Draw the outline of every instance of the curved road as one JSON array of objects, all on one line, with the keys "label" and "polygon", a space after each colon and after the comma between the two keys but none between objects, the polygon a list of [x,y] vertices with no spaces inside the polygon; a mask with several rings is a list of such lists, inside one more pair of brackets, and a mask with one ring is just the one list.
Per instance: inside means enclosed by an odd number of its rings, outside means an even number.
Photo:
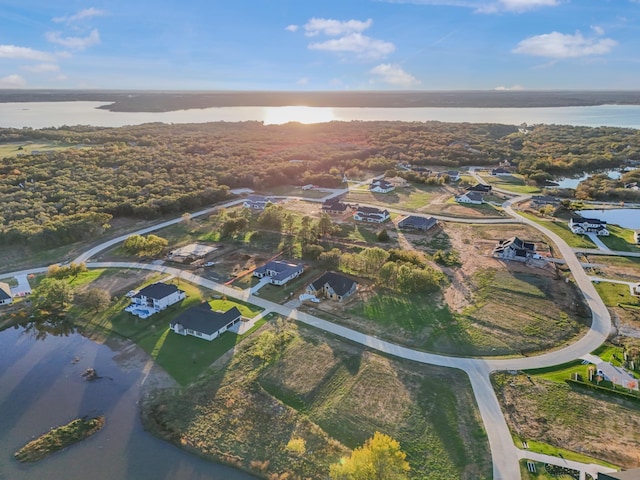
[{"label": "curved road", "polygon": [[[580,264],[573,250],[559,237],[539,224],[517,214],[512,208],[513,204],[526,200],[530,196],[524,195],[505,202],[505,210],[514,219],[483,219],[488,223],[503,223],[512,222],[525,223],[542,232],[554,242],[565,259],[592,312],[592,325],[587,334],[577,342],[562,349],[533,357],[506,359],[461,358],[418,351],[388,342],[287,307],[220,284],[177,268],[131,262],[93,262],[86,265],[91,268],[130,268],[152,270],[172,274],[193,283],[222,293],[228,296],[242,299],[296,320],[382,352],[413,361],[464,370],[468,374],[489,441],[493,463],[493,480],[516,480],[521,478],[518,460],[524,455],[514,444],[501,408],[490,381],[490,372],[498,370],[516,370],[545,367],[568,362],[592,351],[605,341],[611,329],[611,322],[607,309]],[[97,253],[125,240],[129,235],[148,233],[183,221],[181,217],[110,240],[89,250],[76,258],[75,262],[86,262]],[[198,216],[239,203],[243,200],[234,200],[223,205],[195,212],[192,216]],[[481,219],[463,219],[439,216],[442,220],[454,222],[483,223]],[[41,268],[5,274],[9,276],[46,270]]]}]

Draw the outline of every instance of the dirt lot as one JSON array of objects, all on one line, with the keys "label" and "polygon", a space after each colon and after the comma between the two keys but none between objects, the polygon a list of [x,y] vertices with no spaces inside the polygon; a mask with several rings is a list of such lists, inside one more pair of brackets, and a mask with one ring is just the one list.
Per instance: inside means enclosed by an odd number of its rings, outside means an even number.
[{"label": "dirt lot", "polygon": [[79,289],[80,292],[89,288],[96,288],[108,291],[111,296],[119,296],[123,295],[129,291],[137,288],[142,284],[151,278],[158,275],[156,272],[150,272],[142,270],[133,269],[129,270],[119,270],[109,269],[89,284],[85,285]]}]

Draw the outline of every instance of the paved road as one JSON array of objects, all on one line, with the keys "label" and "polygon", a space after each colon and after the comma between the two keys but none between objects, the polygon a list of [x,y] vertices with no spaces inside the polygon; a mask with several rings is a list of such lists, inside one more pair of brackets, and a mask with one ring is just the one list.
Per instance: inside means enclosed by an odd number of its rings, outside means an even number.
[{"label": "paved road", "polygon": [[628,257],[640,257],[640,252],[635,252],[619,251],[611,250],[605,251],[597,249],[574,248],[574,253],[579,253],[597,255],[621,256]]},{"label": "paved road", "polygon": [[[497,370],[517,370],[555,365],[579,358],[597,348],[607,337],[611,329],[611,322],[607,310],[581,266],[573,250],[559,237],[535,222],[517,215],[511,206],[530,197],[525,195],[505,202],[505,211],[519,222],[528,224],[544,233],[555,243],[568,265],[592,312],[592,326],[588,333],[576,343],[562,349],[534,357],[505,359],[463,358],[440,355],[412,350],[318,318],[300,311],[253,296],[248,292],[228,287],[177,268],[159,265],[130,262],[94,262],[86,265],[91,268],[129,268],[153,270],[175,275],[185,280],[222,293],[228,296],[245,300],[272,311],[382,352],[418,362],[460,369],[468,374],[487,434],[492,455],[494,480],[516,480],[520,478],[518,459],[520,454],[514,445],[500,406],[490,382],[490,372]],[[75,262],[85,262],[99,252],[125,240],[131,234],[127,234],[95,247],[76,258]],[[493,223],[497,220],[515,221],[511,219],[462,219],[447,217],[439,217],[448,221],[475,223]],[[133,233],[144,234],[180,222],[181,217]],[[238,204],[243,200],[235,200],[224,205],[195,212],[192,216],[207,214],[217,209]],[[5,274],[9,276],[47,270],[43,268]],[[415,212],[403,212],[410,215]]]}]

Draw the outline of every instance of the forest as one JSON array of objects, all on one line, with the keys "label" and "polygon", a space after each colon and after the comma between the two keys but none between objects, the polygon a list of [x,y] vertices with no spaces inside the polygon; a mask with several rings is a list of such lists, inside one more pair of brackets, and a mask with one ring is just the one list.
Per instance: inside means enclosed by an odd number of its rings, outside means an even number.
[{"label": "forest", "polygon": [[[171,125],[156,123],[116,128],[81,126],[46,129],[0,129],[0,146],[15,146],[16,152],[3,158],[0,167],[0,244],[27,242],[34,247],[60,245],[95,235],[106,229],[113,218],[123,217],[149,219],[184,213],[231,197],[230,188],[246,187],[265,192],[275,186],[314,184],[329,187],[340,186],[344,172],[351,176],[367,172],[382,173],[400,163],[454,168],[472,165],[493,165],[508,159],[531,181],[543,182],[552,176],[615,167],[640,158],[640,136],[637,130],[605,127],[597,128],[545,125],[522,127],[492,124],[425,122],[334,122],[310,125],[291,123],[283,125],[264,125],[260,122],[216,123]],[[69,148],[20,153],[20,149],[31,142],[62,145]]]}]

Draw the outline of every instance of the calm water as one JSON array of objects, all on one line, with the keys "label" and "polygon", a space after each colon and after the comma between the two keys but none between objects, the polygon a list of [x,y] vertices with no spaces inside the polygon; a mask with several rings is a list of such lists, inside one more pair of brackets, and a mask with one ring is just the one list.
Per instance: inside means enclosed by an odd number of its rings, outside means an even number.
[{"label": "calm water", "polygon": [[[144,375],[138,362],[127,361],[126,356],[105,345],[98,345],[77,334],[66,337],[49,336],[43,341],[36,340],[21,329],[11,329],[0,332],[0,455],[0,480],[60,479],[71,480],[248,480],[255,478],[239,471],[205,461],[152,436],[142,429],[137,404]],[[13,460],[13,453],[28,441],[54,427],[86,414],[106,414],[106,426],[94,436],[64,451],[32,465],[23,465]],[[87,383],[80,375],[89,367],[95,367],[99,375],[107,378]]]},{"label": "calm water", "polygon": [[640,129],[640,106],[625,106],[609,105],[590,107],[517,108],[331,108],[321,107],[227,107],[157,113],[133,112],[111,112],[95,108],[106,104],[98,102],[39,102],[34,103],[0,103],[0,127],[30,128],[57,127],[64,125],[88,125],[114,127],[152,122],[175,123],[198,123],[216,121],[262,121],[266,124],[278,124],[293,121],[312,123],[332,121],[371,120],[423,121],[434,120],[449,122],[498,123],[517,125],[524,124],[563,124],[583,126],[614,126]]},{"label": "calm water", "polygon": [[[558,184],[556,188],[570,188],[575,189],[578,185],[581,182],[592,176],[594,174],[584,174],[578,177],[564,178],[553,181]],[[608,170],[598,173],[605,173],[609,178],[614,179],[619,179],[622,173],[618,170]]]},{"label": "calm water", "polygon": [[580,214],[588,218],[594,218],[606,221],[608,223],[618,225],[624,228],[636,229],[640,230],[640,209],[626,208],[621,208],[617,209],[593,210],[581,210]]}]

